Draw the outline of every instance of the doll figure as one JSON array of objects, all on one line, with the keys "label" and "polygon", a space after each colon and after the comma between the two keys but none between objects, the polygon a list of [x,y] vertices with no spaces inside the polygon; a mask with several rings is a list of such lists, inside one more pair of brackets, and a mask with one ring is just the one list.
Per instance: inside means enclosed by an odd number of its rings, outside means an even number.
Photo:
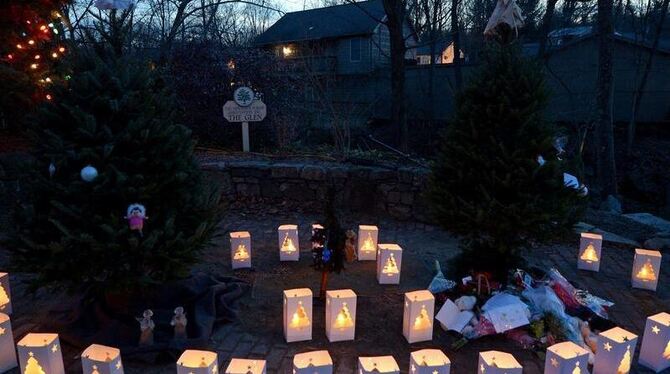
[{"label": "doll figure", "polygon": [[144,221],[148,219],[146,215],[146,210],[144,206],[140,204],[131,204],[127,210],[127,214],[124,218],[128,220],[129,227],[131,230],[135,230],[139,232],[140,236],[143,236],[143,227]]},{"label": "doll figure", "polygon": [[174,327],[174,340],[185,340],[187,337],[186,331],[187,319],[183,307],[177,307],[174,311],[174,315],[172,319],[170,324]]},{"label": "doll figure", "polygon": [[140,323],[140,327],[141,333],[139,343],[140,346],[146,346],[153,345],[154,341],[153,335],[153,331],[155,327],[155,324],[152,319],[153,313],[149,308],[143,312],[143,317],[135,319]]}]

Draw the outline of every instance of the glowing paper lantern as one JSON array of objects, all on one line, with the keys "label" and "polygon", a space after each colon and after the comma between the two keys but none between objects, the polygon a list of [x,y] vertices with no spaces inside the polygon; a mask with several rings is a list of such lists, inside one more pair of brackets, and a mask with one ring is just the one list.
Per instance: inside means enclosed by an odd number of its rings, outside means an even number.
[{"label": "glowing paper lantern", "polygon": [[279,250],[280,256],[280,261],[299,261],[299,248],[298,225],[281,225],[278,229]]},{"label": "glowing paper lantern", "polygon": [[547,348],[545,364],[544,374],[588,374],[588,364],[589,352],[583,348],[570,341],[555,344]]},{"label": "glowing paper lantern", "polygon": [[641,346],[639,360],[640,364],[653,370],[657,373],[665,369],[670,368],[670,314],[663,312],[647,318]]},{"label": "glowing paper lantern", "polygon": [[640,249],[636,249],[635,252],[634,261],[631,278],[632,280],[632,287],[637,288],[655,291],[656,289],[660,272],[660,268],[662,255],[659,251]]},{"label": "glowing paper lantern", "polygon": [[10,315],[12,314],[11,292],[10,290],[9,273],[0,272],[0,312]]},{"label": "glowing paper lantern", "polygon": [[333,342],[350,340],[354,340],[355,336],[356,312],[357,295],[349,288],[344,290],[334,290],[326,292],[326,334],[329,341]]},{"label": "glowing paper lantern", "polygon": [[598,348],[595,355],[593,374],[629,374],[637,341],[636,335],[621,328],[615,327],[599,334],[598,341]]},{"label": "glowing paper lantern", "polygon": [[398,364],[397,363],[393,356],[380,356],[376,357],[358,357],[358,374],[398,374],[400,373]]},{"label": "glowing paper lantern", "polygon": [[119,349],[96,344],[92,344],[81,354],[83,374],[123,374],[124,372]]},{"label": "glowing paper lantern", "polygon": [[194,350],[185,350],[177,362],[177,374],[218,374],[218,357],[216,353],[208,351]]},{"label": "glowing paper lantern", "polygon": [[602,236],[598,234],[588,233],[581,233],[580,248],[578,256],[578,269],[593,271],[599,271],[601,260]]},{"label": "glowing paper lantern", "polygon": [[424,350],[415,351],[410,354],[410,369],[409,373],[414,374],[450,374],[450,361],[446,355],[439,349],[422,349]]},{"label": "glowing paper lantern", "polygon": [[251,237],[249,232],[244,231],[242,232],[230,232],[231,254],[232,269],[245,268],[251,268]]},{"label": "glowing paper lantern", "polygon": [[367,225],[359,225],[358,236],[357,257],[359,261],[372,260],[376,260],[377,251],[378,235],[378,230],[377,226]]},{"label": "glowing paper lantern", "polygon": [[404,311],[403,318],[403,334],[409,343],[413,343],[423,341],[432,340],[433,330],[434,307],[435,299],[431,292],[426,290],[422,290],[405,293]]},{"label": "glowing paper lantern", "polygon": [[400,277],[402,258],[402,248],[396,244],[378,244],[377,261],[377,277],[379,284],[400,284]]},{"label": "glowing paper lantern", "polygon": [[59,339],[57,334],[41,333],[29,333],[17,343],[19,361],[21,369],[21,373],[26,374],[64,374],[64,367]]},{"label": "glowing paper lantern", "polygon": [[312,293],[310,289],[305,288],[299,289],[292,289],[283,291],[283,314],[284,334],[287,342],[292,342],[303,341],[312,339]]},{"label": "glowing paper lantern", "polygon": [[264,360],[245,359],[233,358],[227,368],[224,374],[266,374],[266,361]]},{"label": "glowing paper lantern", "polygon": [[506,352],[492,351],[479,352],[478,369],[481,374],[522,374],[522,367],[512,355]]},{"label": "glowing paper lantern", "polygon": [[7,314],[0,313],[0,374],[18,366],[16,352],[10,318]]},{"label": "glowing paper lantern", "polygon": [[333,370],[333,362],[327,350],[322,350],[318,351],[315,351],[298,354],[295,355],[293,361],[293,374],[332,374]]}]

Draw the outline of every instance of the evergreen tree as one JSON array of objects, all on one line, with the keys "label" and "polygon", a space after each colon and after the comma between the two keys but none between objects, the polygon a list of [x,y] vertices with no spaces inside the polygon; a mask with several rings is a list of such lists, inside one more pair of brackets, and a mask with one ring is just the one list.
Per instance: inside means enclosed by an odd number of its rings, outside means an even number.
[{"label": "evergreen tree", "polygon": [[[17,210],[17,227],[13,258],[16,268],[22,271],[36,273],[35,286],[62,286],[72,290],[83,287],[97,291],[140,289],[187,275],[190,264],[194,263],[199,249],[209,242],[219,218],[215,210],[219,195],[206,183],[193,156],[193,143],[188,129],[176,123],[173,98],[158,75],[146,64],[128,59],[85,53],[76,61],[68,86],[58,88],[59,99],[45,104],[35,119],[31,133],[35,140],[34,160],[21,182],[28,195]],[[130,204],[143,204],[148,218],[143,226],[126,218]],[[97,177],[89,181],[84,180],[82,169],[89,165],[97,170]]]},{"label": "evergreen tree", "polygon": [[[578,192],[564,185],[561,164],[553,144],[557,131],[542,118],[547,99],[542,72],[535,63],[522,58],[518,49],[513,46],[492,46],[485,52],[479,70],[457,98],[455,116],[443,139],[443,144],[431,173],[429,195],[438,222],[447,229],[461,236],[462,254],[458,262],[459,270],[487,270],[502,275],[519,261],[518,250],[533,241],[564,232],[572,227],[579,215],[581,203]],[[542,166],[538,161],[538,155],[547,161]]]}]

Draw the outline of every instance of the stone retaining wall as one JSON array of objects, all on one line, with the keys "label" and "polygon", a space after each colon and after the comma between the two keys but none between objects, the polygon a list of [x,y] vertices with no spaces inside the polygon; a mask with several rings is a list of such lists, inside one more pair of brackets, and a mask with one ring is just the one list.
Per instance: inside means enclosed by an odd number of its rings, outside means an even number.
[{"label": "stone retaining wall", "polygon": [[387,168],[321,163],[257,161],[226,161],[204,163],[203,168],[222,184],[223,190],[223,198],[228,201],[250,201],[296,208],[300,210],[322,212],[329,186],[334,186],[337,192],[337,205],[345,210],[368,214],[386,215],[397,219],[427,222],[428,215],[423,192],[427,184],[428,174],[426,169],[410,168],[389,169]]}]

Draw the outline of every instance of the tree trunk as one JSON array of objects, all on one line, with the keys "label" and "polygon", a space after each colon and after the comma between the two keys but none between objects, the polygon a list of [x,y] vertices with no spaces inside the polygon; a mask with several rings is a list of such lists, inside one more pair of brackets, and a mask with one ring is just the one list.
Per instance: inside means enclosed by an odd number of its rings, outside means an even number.
[{"label": "tree trunk", "polygon": [[663,0],[661,7],[661,11],[660,18],[657,24],[650,52],[644,67],[643,74],[633,97],[631,116],[628,126],[627,131],[626,154],[630,156],[635,138],[637,113],[639,112],[640,104],[644,90],[646,86],[648,78],[656,52],[657,52],[664,24],[667,16],[670,0]]},{"label": "tree trunk", "polygon": [[451,29],[453,41],[453,51],[454,55],[453,62],[456,86],[456,87],[459,92],[462,88],[462,72],[461,68],[460,45],[459,19],[458,14],[458,0],[451,0]]},{"label": "tree trunk", "polygon": [[597,174],[603,198],[617,194],[616,172],[614,152],[614,137],[612,113],[613,79],[613,31],[612,16],[613,0],[598,0],[598,10],[597,23],[599,38],[598,73],[596,92],[597,115],[596,128]]},{"label": "tree trunk", "polygon": [[391,82],[391,122],[396,125],[398,129],[397,138],[400,149],[404,152],[408,152],[408,130],[406,114],[404,93],[405,87],[405,68],[404,64],[406,48],[405,44],[404,25],[406,9],[404,0],[383,0],[384,9],[387,16],[386,25],[388,29],[390,38]]},{"label": "tree trunk", "polygon": [[545,53],[548,35],[551,29],[551,23],[555,9],[556,4],[558,0],[547,0],[546,11],[543,17],[541,26],[540,27],[540,41],[538,51],[538,57],[542,59]]}]

